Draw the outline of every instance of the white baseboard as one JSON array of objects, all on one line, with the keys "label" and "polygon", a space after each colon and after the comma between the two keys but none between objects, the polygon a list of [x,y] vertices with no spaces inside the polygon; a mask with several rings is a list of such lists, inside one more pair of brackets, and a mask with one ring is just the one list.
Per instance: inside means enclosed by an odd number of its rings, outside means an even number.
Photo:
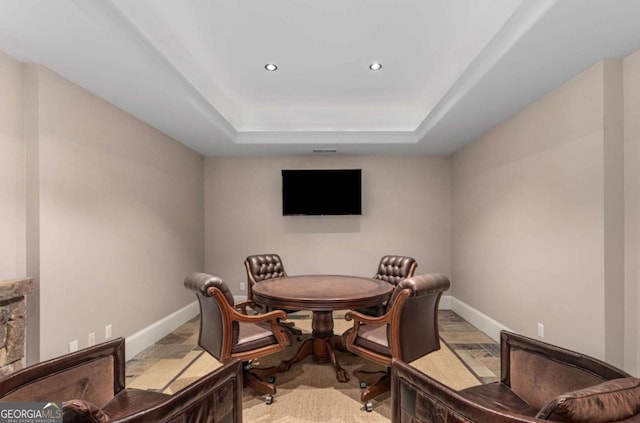
[{"label": "white baseboard", "polygon": [[[512,331],[511,329],[460,300],[452,296],[448,296],[449,309],[451,310],[497,342],[500,343],[500,331],[503,330]],[[442,303],[446,296],[442,296],[440,309],[444,309]]]},{"label": "white baseboard", "polygon": [[171,314],[154,323],[126,338],[125,350],[126,360],[129,360],[139,353],[176,329],[180,326],[199,314],[200,310],[197,301],[194,302]]},{"label": "white baseboard", "polygon": [[[197,301],[194,302],[173,313],[126,338],[126,360],[130,359],[165,336],[172,332],[180,326],[199,314],[199,306]],[[246,295],[234,295],[234,301],[238,303],[246,300]]]},{"label": "white baseboard", "polygon": [[451,310],[451,296],[449,295],[442,295],[439,303],[439,307],[438,308],[442,310]]}]

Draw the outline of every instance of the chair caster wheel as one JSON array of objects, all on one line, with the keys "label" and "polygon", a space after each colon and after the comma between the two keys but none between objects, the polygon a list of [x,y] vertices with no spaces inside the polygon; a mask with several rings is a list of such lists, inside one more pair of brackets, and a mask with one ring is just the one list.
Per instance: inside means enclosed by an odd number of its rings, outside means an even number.
[{"label": "chair caster wheel", "polygon": [[268,383],[274,383],[276,379],[276,377],[274,376],[269,376],[267,379]]},{"label": "chair caster wheel", "polygon": [[366,389],[367,387],[367,383],[365,381],[361,381],[360,380],[359,385],[361,389]]},{"label": "chair caster wheel", "polygon": [[367,412],[372,412],[373,408],[373,404],[371,402],[367,402],[364,407]]},{"label": "chair caster wheel", "polygon": [[265,397],[265,401],[267,405],[271,405],[273,403],[274,399],[272,395],[268,395]]}]

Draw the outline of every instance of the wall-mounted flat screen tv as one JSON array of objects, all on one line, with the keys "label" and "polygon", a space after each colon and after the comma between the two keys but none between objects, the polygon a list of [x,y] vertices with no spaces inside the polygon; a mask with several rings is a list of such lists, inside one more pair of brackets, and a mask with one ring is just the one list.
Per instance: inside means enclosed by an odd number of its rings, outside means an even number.
[{"label": "wall-mounted flat screen tv", "polygon": [[282,170],[282,195],[283,215],[362,215],[361,200],[361,169],[322,169],[320,170]]}]

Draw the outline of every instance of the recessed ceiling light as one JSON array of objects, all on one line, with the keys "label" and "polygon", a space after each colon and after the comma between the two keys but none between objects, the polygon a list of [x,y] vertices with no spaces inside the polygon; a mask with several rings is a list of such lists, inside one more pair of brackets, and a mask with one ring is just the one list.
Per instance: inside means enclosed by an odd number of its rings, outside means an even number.
[{"label": "recessed ceiling light", "polygon": [[377,71],[381,69],[382,67],[383,66],[379,63],[375,62],[368,67],[373,71]]},{"label": "recessed ceiling light", "polygon": [[268,71],[276,71],[278,69],[277,65],[269,63],[265,65],[265,69]]}]

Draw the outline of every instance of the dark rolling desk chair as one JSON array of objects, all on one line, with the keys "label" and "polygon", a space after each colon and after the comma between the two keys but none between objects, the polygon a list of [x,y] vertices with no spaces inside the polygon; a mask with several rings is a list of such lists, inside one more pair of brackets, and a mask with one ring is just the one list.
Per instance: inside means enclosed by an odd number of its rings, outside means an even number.
[{"label": "dark rolling desk chair", "polygon": [[414,258],[406,256],[390,255],[385,255],[380,260],[377,273],[372,278],[383,280],[396,285],[403,280],[413,276],[417,267],[417,263]]},{"label": "dark rolling desk chair", "polygon": [[286,313],[282,311],[273,311],[265,314],[249,315],[242,313],[239,309],[245,308],[246,304],[234,305],[233,296],[226,283],[218,277],[203,273],[195,273],[188,276],[184,282],[185,287],[194,291],[198,299],[200,307],[200,328],[198,344],[206,351],[222,363],[237,358],[245,362],[243,377],[244,385],[252,388],[258,392],[266,395],[267,404],[271,404],[276,390],[273,384],[262,379],[266,376],[273,376],[276,372],[276,368],[262,369],[251,369],[250,364],[252,360],[281,351],[290,343],[278,324],[278,319],[286,318]]},{"label": "dark rolling desk chair", "polygon": [[[390,367],[394,358],[410,362],[441,348],[438,327],[438,307],[441,296],[450,286],[449,278],[439,274],[424,274],[402,280],[396,287],[387,306],[385,314],[378,317],[365,315],[354,311],[348,312],[345,316],[345,320],[353,320],[354,326],[343,334],[343,343],[349,351],[366,359],[387,367],[387,371],[383,372],[379,380],[361,393],[361,401],[365,403],[365,409],[370,412],[373,408],[370,400],[390,390]],[[368,372],[358,372],[354,374],[360,378]]]},{"label": "dark rolling desk chair", "polygon": [[[245,260],[244,263],[246,269],[248,282],[247,297],[249,301],[253,302],[253,308],[258,311],[265,312],[271,310],[261,304],[256,303],[253,298],[253,286],[257,283],[269,279],[284,277],[288,276],[286,272],[282,261],[279,255],[275,254],[260,254],[248,256]],[[283,322],[278,322],[291,336],[296,336],[299,341],[303,332],[299,329],[291,322],[287,323]],[[300,310],[283,310],[288,314],[296,312]]]},{"label": "dark rolling desk chair", "polygon": [[[383,280],[395,286],[400,282],[405,279],[413,276],[417,267],[417,263],[414,258],[406,256],[392,255],[384,255],[379,262],[377,273],[372,277],[375,279]],[[354,310],[360,313],[373,316],[379,316],[384,312],[385,304],[362,308]]]}]

